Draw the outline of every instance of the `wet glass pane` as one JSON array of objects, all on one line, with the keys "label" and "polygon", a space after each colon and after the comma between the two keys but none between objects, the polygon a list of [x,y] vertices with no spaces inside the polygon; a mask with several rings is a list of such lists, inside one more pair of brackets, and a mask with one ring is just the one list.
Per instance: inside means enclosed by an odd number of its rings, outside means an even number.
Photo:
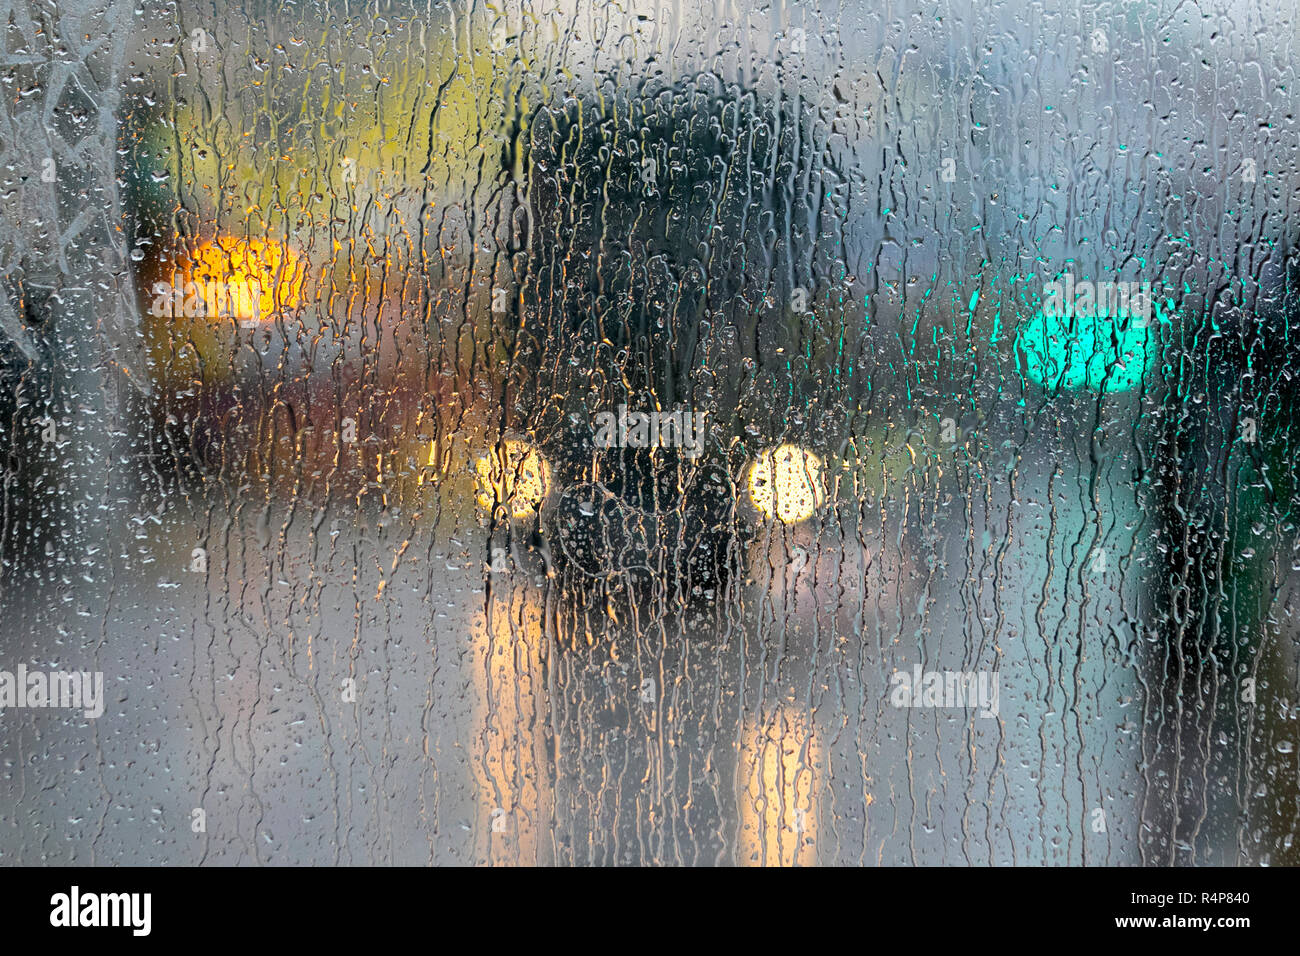
[{"label": "wet glass pane", "polygon": [[1298,679],[1300,280],[1294,11],[1260,0],[1188,5],[750,4],[505,0],[501,3],[9,2],[0,59],[0,460],[0,862],[196,864],[1297,864]]}]

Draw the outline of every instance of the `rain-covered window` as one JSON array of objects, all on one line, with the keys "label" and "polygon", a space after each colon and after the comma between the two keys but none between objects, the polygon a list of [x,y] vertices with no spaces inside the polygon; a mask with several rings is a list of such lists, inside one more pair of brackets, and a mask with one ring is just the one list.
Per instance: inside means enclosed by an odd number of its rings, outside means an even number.
[{"label": "rain-covered window", "polygon": [[19,0],[4,5],[0,78],[0,863],[283,864],[1297,864],[1300,511],[1300,138],[1295,13],[1263,0],[1097,4],[507,0],[496,3]]}]

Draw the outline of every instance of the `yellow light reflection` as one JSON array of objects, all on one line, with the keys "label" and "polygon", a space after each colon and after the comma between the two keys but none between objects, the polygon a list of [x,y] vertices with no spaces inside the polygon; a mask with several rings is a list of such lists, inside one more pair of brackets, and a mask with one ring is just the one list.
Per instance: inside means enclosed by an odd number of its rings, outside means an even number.
[{"label": "yellow light reflection", "polygon": [[551,485],[551,470],[549,464],[541,453],[526,441],[508,438],[496,451],[477,460],[474,466],[478,487],[477,502],[482,509],[490,511],[499,503],[507,507],[511,516],[517,519],[527,518],[536,512],[549,493]]},{"label": "yellow light reflection", "polygon": [[476,860],[494,865],[535,865],[549,861],[538,856],[547,852],[542,836],[552,825],[551,772],[544,732],[549,705],[545,692],[543,649],[543,605],[536,595],[524,587],[493,598],[488,609],[476,613],[471,623],[472,651],[466,662],[473,668],[474,715],[469,745],[478,794]]},{"label": "yellow light reflection", "polygon": [[739,846],[741,866],[806,866],[815,864],[818,814],[816,776],[820,755],[807,715],[801,710],[779,708],[761,723],[754,720],[746,721],[742,757],[744,774],[740,805],[741,827]]},{"label": "yellow light reflection", "polygon": [[748,487],[750,498],[761,514],[769,520],[776,518],[787,524],[794,524],[811,518],[825,501],[822,459],[814,453],[796,445],[785,444],[760,454],[749,470]]}]

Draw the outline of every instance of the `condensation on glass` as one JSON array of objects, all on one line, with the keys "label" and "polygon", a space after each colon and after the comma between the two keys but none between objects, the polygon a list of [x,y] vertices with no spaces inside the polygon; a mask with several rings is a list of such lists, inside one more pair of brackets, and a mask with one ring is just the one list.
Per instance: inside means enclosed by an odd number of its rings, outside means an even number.
[{"label": "condensation on glass", "polygon": [[7,3],[0,60],[0,360],[0,862],[200,864],[1296,864],[1298,772],[1296,389],[1300,388],[1295,12],[1269,1],[1111,7],[834,2],[775,5],[509,0],[502,3],[28,2]]}]

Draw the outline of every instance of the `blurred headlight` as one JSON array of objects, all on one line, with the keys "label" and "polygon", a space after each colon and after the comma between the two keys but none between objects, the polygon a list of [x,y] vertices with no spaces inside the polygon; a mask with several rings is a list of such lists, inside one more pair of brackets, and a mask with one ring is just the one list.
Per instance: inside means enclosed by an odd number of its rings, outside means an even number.
[{"label": "blurred headlight", "polygon": [[810,519],[825,502],[822,459],[814,453],[795,445],[787,444],[761,453],[749,469],[748,488],[751,502],[766,519],[777,518],[788,525]]},{"label": "blurred headlight", "polygon": [[477,500],[480,507],[489,512],[499,503],[507,507],[511,516],[517,519],[527,518],[536,512],[549,493],[551,485],[551,468],[542,453],[524,440],[506,439],[497,450],[476,460],[474,467],[478,487]]}]

